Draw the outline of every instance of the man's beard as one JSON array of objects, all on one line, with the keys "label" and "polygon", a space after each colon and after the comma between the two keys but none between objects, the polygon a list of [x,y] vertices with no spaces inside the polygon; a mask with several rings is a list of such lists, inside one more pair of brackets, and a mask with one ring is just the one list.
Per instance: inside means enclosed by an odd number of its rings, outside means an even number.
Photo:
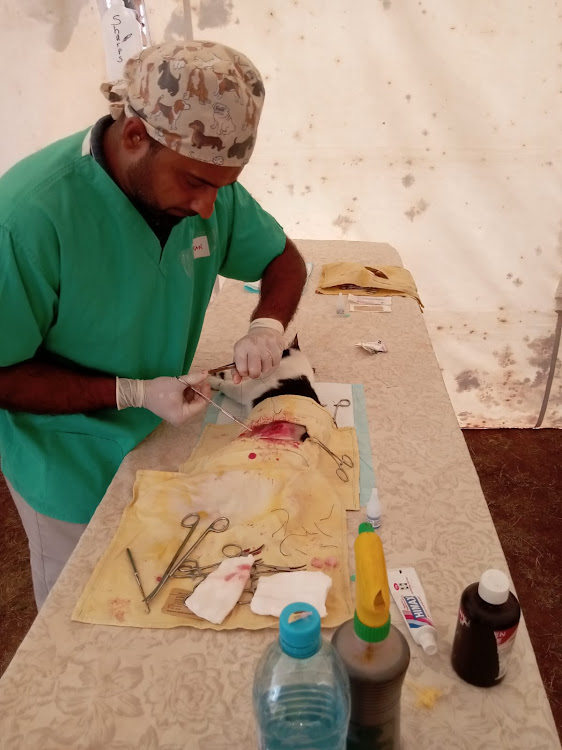
[{"label": "man's beard", "polygon": [[148,154],[129,168],[128,181],[131,186],[128,196],[130,201],[157,235],[170,233],[175,226],[184,218],[180,216],[175,216],[155,206],[149,185],[150,174],[149,163],[152,155]]}]

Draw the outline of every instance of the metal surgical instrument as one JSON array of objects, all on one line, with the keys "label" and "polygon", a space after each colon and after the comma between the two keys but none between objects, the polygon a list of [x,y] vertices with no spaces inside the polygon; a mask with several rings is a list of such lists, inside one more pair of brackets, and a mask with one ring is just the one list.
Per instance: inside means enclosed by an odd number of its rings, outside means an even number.
[{"label": "metal surgical instrument", "polygon": [[[242,592],[241,597],[237,604],[250,604],[256,589],[259,578],[263,575],[267,575],[275,573],[290,572],[306,568],[306,565],[294,566],[277,566],[264,563],[260,560],[256,560],[252,569],[249,581],[249,588],[245,587]],[[244,600],[244,595],[247,598]]]},{"label": "metal surgical instrument", "polygon": [[230,523],[228,518],[224,517],[219,517],[213,521],[190,548],[182,557],[181,559],[176,562],[173,568],[172,574],[185,562],[207,535],[212,532],[217,533],[221,533],[227,530]]},{"label": "metal surgical instrument", "polygon": [[351,458],[346,453],[339,457],[335,454],[323,443],[319,439],[309,436],[309,439],[317,443],[333,458],[337,465],[336,474],[341,481],[345,482],[349,482],[349,477],[344,467],[353,468],[354,464]]},{"label": "metal surgical instrument", "polygon": [[[306,568],[306,564],[298,566],[284,566],[272,565],[265,563],[260,558],[253,561],[248,581],[249,587],[245,587],[241,593],[241,597],[247,596],[245,601],[242,597],[237,604],[250,604],[259,579],[263,575],[268,575],[283,572],[290,572]],[[199,567],[195,560],[187,560],[177,570],[175,574],[178,577],[191,579],[193,583],[193,589],[191,593],[213,572],[220,566],[220,562]],[[228,558],[239,557],[243,559],[247,554],[259,554],[264,545],[256,550],[243,550],[238,544],[229,544],[223,547],[223,554]],[[225,547],[237,548],[236,554],[225,554]]]},{"label": "metal surgical instrument", "polygon": [[337,425],[337,419],[336,421],[338,409],[342,407],[348,407],[352,404],[351,403],[350,399],[344,398],[345,399],[341,399],[336,403],[334,405],[335,409],[333,417],[334,423],[335,421]]},{"label": "metal surgical instrument", "polygon": [[[195,530],[199,522],[200,518],[198,513],[187,514],[182,520],[181,525],[182,527],[190,529],[188,533],[178,548],[156,587],[145,597],[144,601],[148,603],[156,596],[172,574],[174,566],[182,552]],[[189,519],[193,519],[190,523]]]},{"label": "metal surgical instrument", "polygon": [[209,375],[215,375],[220,372],[227,370],[234,369],[236,368],[236,364],[234,362],[215,368],[209,369],[208,372]]},{"label": "metal surgical instrument", "polygon": [[216,518],[205,530],[198,539],[187,551],[180,559],[175,562],[172,568],[171,576],[176,576],[176,578],[181,578],[181,575],[177,575],[178,572],[183,572],[186,568],[188,571],[194,569],[192,563],[198,564],[196,560],[190,560],[189,556],[194,552],[192,551],[199,546],[203,540],[211,531],[216,534],[220,534],[228,529],[230,522],[224,515],[219,518]]},{"label": "metal surgical instrument", "polygon": [[[219,567],[221,563],[218,562],[204,566],[199,567],[195,560],[186,560],[176,571],[174,575],[180,578],[188,578],[195,579],[200,578],[204,579],[215,569]],[[252,568],[251,578],[257,578],[262,575],[273,573],[288,572],[299,570],[306,568],[306,564],[298,566],[280,566],[264,563],[260,558],[254,561]],[[244,557],[240,555],[233,555],[232,557]]]},{"label": "metal surgical instrument", "polygon": [[[219,567],[220,562],[213,563],[205,566],[200,567],[197,560],[192,559],[184,559],[182,563],[176,569],[173,575],[179,578],[196,578],[200,577],[205,578],[211,571],[211,569]],[[222,553],[225,558],[229,558],[244,557],[250,554],[254,555],[261,553],[265,544],[255,549],[244,549],[239,545],[235,543],[228,543],[222,547]]]},{"label": "metal surgical instrument", "polygon": [[136,567],[130,548],[126,548],[126,550],[133,572],[136,581],[141,593],[146,609],[147,613],[150,613],[150,606],[146,600],[146,596]]},{"label": "metal surgical instrument", "polygon": [[[179,547],[158,584],[155,588],[145,599],[148,604],[158,593],[166,582],[172,577],[185,562],[207,535],[211,532],[220,533],[226,530],[229,526],[229,519],[225,517],[220,517],[214,520],[201,535],[197,540],[183,555],[181,554],[185,546],[192,535],[200,520],[199,514],[193,513],[185,516],[180,524],[184,527],[191,529]],[[189,519],[194,519],[190,524]]]},{"label": "metal surgical instrument", "polygon": [[197,394],[210,404],[214,405],[218,409],[224,414],[235,422],[242,426],[246,430],[251,431],[250,427],[242,422],[233,415],[219,405],[211,399],[205,395],[193,386],[188,383],[181,377],[176,378],[182,383],[193,390]]}]

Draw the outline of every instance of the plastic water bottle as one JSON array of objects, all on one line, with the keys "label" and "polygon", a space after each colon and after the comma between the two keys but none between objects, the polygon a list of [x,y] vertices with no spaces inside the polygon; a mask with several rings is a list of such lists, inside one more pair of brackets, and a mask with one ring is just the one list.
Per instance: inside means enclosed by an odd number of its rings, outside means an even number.
[{"label": "plastic water bottle", "polygon": [[321,638],[320,617],[314,606],[298,602],[285,607],[280,616],[279,640],[270,645],[261,658],[256,669],[253,690],[253,706],[258,728],[260,750],[345,750],[350,708],[350,692],[347,674],[339,657],[332,645]]}]

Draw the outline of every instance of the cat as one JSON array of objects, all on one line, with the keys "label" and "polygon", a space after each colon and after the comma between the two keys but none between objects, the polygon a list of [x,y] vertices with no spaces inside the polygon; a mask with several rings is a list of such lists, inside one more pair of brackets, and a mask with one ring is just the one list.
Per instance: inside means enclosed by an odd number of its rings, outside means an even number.
[{"label": "cat", "polygon": [[[213,390],[218,390],[226,396],[245,406],[249,411],[264,400],[283,395],[295,395],[307,397],[321,404],[313,385],[314,381],[314,371],[308,359],[300,349],[296,335],[288,348],[284,350],[280,363],[272,372],[257,379],[244,378],[241,384],[235,386],[229,374],[221,373],[217,376],[210,376],[209,381]],[[309,437],[304,426],[274,419],[269,423],[252,428],[253,437],[265,440],[276,441],[283,440],[302,442]]]},{"label": "cat", "polygon": [[289,347],[283,351],[281,362],[273,371],[256,379],[244,378],[241,384],[235,385],[231,379],[230,373],[221,372],[216,376],[209,376],[209,381],[212,389],[219,391],[229,398],[251,409],[266,399],[281,395],[295,395],[308,397],[320,404],[320,400],[312,384],[315,378],[313,369],[308,359],[300,349],[296,335]]}]

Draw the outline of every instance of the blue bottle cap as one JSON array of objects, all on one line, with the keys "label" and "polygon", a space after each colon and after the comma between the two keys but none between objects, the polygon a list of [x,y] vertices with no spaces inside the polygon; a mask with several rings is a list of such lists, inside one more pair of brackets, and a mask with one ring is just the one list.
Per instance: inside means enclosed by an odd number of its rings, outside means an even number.
[{"label": "blue bottle cap", "polygon": [[281,613],[279,621],[279,641],[282,651],[292,657],[302,659],[312,657],[321,647],[321,624],[319,612],[311,605],[301,602],[296,602],[285,607]]}]

